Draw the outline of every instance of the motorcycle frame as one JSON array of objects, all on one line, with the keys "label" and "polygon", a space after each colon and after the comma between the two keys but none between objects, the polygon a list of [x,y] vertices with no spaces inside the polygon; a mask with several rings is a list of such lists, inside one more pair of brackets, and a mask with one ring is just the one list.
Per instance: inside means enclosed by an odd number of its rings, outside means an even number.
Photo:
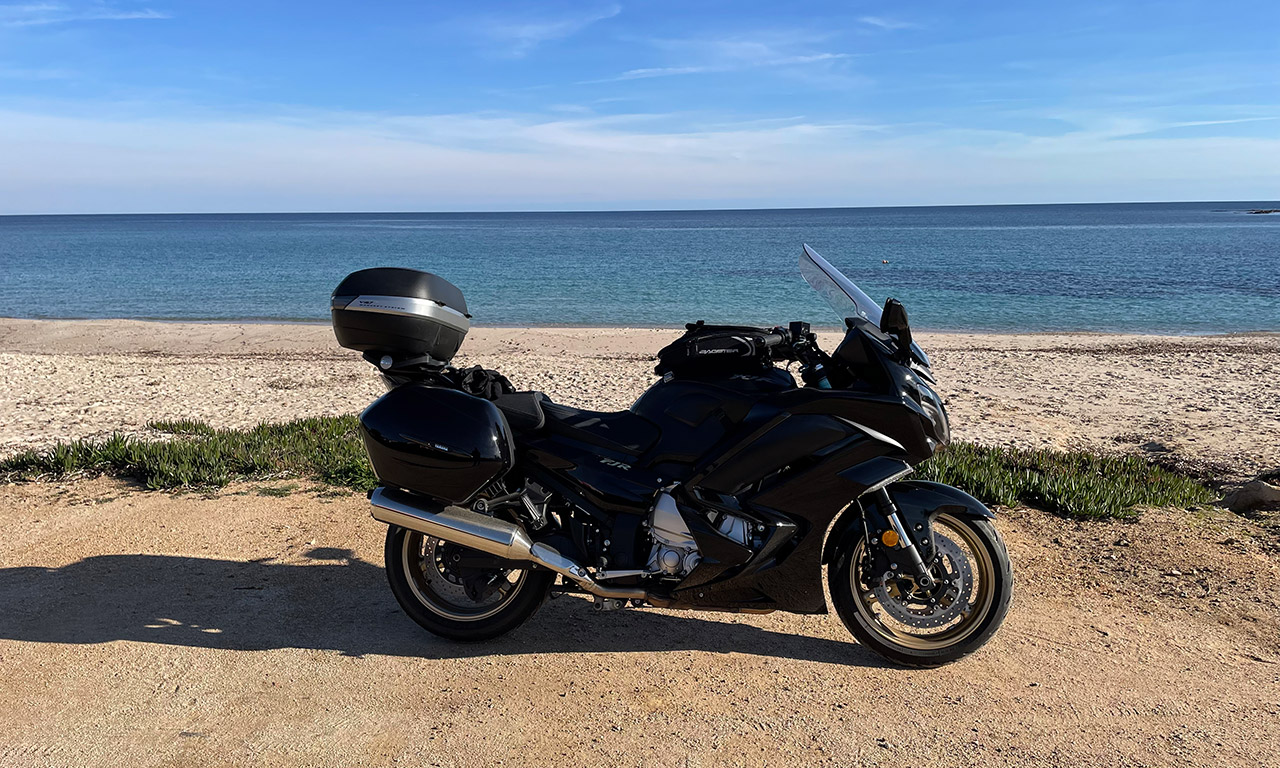
[{"label": "motorcycle frame", "polygon": [[[702,554],[702,562],[663,596],[669,607],[754,612],[827,613],[821,570],[834,556],[867,535],[879,563],[889,562],[877,535],[890,527],[889,514],[895,511],[906,527],[907,541],[928,558],[933,518],[940,513],[984,519],[994,515],[975,498],[943,484],[902,480],[916,464],[933,454],[938,444],[928,432],[928,415],[905,391],[911,369],[893,358],[880,333],[870,334],[865,324],[850,323],[845,343],[858,343],[886,386],[871,390],[796,388],[762,399],[741,424],[699,463],[683,483],[667,486],[652,472],[630,465],[635,456],[561,435],[516,438],[518,471],[564,498],[575,513],[568,533],[577,557],[590,564],[593,552],[584,551],[582,526],[606,531],[605,561],[610,569],[632,569],[644,566],[645,521],[658,491],[671,491]],[[749,520],[765,541],[755,552],[715,530],[702,511],[724,510]]]}]

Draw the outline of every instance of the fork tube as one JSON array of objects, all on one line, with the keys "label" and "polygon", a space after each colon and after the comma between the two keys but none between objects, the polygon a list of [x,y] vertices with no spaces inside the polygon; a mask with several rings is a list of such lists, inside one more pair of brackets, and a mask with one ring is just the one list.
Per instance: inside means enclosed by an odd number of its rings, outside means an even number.
[{"label": "fork tube", "polygon": [[934,581],[928,569],[922,559],[910,533],[902,523],[897,508],[887,490],[882,488],[876,492],[876,498],[893,530],[897,533],[899,540],[897,547],[905,552],[914,573],[915,580],[918,585],[927,588],[933,586]]}]

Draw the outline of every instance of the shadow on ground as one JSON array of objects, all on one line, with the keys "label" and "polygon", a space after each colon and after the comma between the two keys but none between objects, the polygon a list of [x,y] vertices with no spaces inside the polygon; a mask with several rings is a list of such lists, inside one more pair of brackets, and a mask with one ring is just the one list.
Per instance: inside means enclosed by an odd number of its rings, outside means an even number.
[{"label": "shadow on ground", "polygon": [[693,613],[666,615],[642,609],[595,615],[584,600],[564,598],[550,601],[527,625],[501,639],[479,644],[457,644],[438,639],[418,627],[399,610],[387,586],[382,568],[357,558],[347,550],[322,548],[311,551],[305,564],[140,554],[94,556],[60,568],[21,567],[0,569],[0,638],[22,641],[85,644],[122,640],[232,650],[299,648],[336,651],[349,656],[380,655],[437,658],[546,653],[698,650],[723,653],[734,652],[846,665],[882,666],[880,659],[854,643],[780,633],[747,624],[710,620]]}]

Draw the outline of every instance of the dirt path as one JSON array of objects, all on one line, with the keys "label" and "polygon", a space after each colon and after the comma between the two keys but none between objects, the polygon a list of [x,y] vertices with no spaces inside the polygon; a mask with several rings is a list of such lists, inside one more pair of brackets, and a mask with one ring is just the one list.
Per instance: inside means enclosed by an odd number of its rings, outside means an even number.
[{"label": "dirt path", "polygon": [[1252,538],[1250,525],[1228,516],[1149,513],[1144,524],[1073,524],[1026,510],[1001,516],[1019,580],[1010,620],[989,646],[965,662],[931,672],[889,668],[852,642],[834,616],[737,616],[637,610],[595,616],[584,599],[552,600],[524,629],[491,644],[455,645],[432,639],[399,613],[381,571],[382,528],[368,517],[363,497],[321,497],[309,491],[274,499],[243,486],[213,497],[134,492],[113,480],[0,487],[0,730],[0,766],[440,765],[939,765],[1253,766],[1272,764],[1280,749],[1280,616],[1275,595],[1280,567]]}]

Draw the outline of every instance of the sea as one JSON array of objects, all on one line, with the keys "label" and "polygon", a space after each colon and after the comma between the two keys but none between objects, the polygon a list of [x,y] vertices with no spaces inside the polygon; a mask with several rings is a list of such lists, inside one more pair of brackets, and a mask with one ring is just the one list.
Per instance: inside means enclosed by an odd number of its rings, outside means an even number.
[{"label": "sea", "polygon": [[0,226],[0,315],[27,318],[129,318],[181,321],[327,322],[331,290],[349,271],[378,266],[410,267],[441,275],[461,288],[477,326],[674,326],[689,322],[773,325],[801,319],[819,327],[838,327],[839,319],[803,281],[796,268],[803,242],[811,245],[877,301],[891,296],[905,302],[914,329],[993,332],[1082,331],[1172,334],[1280,331],[1280,214],[1250,214],[1250,209],[1277,209],[1280,202],[1238,202],[616,212],[117,215],[1,216]]}]

